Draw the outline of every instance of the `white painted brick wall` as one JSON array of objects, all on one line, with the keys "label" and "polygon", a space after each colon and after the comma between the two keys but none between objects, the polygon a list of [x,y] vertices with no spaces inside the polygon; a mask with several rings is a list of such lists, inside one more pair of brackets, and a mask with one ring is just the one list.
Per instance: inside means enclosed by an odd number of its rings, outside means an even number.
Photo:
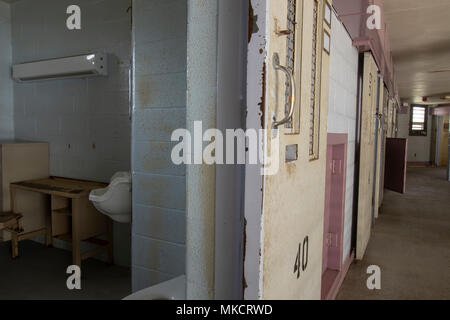
[{"label": "white painted brick wall", "polygon": [[353,206],[354,166],[356,130],[357,98],[358,50],[352,45],[352,41],[344,27],[339,21],[334,13],[332,23],[332,34],[330,64],[330,93],[328,123],[328,133],[348,133],[347,173],[346,182],[344,237],[344,245],[343,256],[344,262],[350,253],[351,247],[352,216]]},{"label": "white painted brick wall", "polygon": [[432,116],[428,115],[428,128],[427,136],[409,136],[410,109],[407,114],[398,114],[398,137],[408,139],[408,162],[427,162],[431,160],[432,121]]},{"label": "white painted brick wall", "polygon": [[14,117],[13,94],[12,81],[10,75],[10,68],[12,60],[11,31],[10,6],[7,3],[0,2],[0,140],[6,140],[14,138]]},{"label": "white painted brick wall", "polygon": [[133,204],[132,270],[132,289],[136,291],[170,279],[185,273],[186,217],[185,213],[186,195],[185,167],[173,165],[170,155],[172,147],[171,136],[173,130],[186,127],[186,59],[187,13],[186,0],[157,0],[151,1],[135,0],[133,4],[134,8],[134,25],[133,32],[135,47],[135,83],[132,138]]},{"label": "white painted brick wall", "polygon": [[12,5],[13,61],[15,63],[101,51],[108,53],[109,61],[109,76],[96,78],[61,80],[14,84],[15,108],[15,135],[17,139],[49,141],[51,162],[50,171],[52,175],[91,180],[107,181],[116,171],[130,171],[131,135],[131,123],[128,116],[128,72],[131,56],[131,40],[130,17],[126,10],[129,5],[129,0],[85,0],[80,3],[82,15],[82,31],[70,31],[65,27],[66,9],[70,1],[62,0],[23,0]]}]

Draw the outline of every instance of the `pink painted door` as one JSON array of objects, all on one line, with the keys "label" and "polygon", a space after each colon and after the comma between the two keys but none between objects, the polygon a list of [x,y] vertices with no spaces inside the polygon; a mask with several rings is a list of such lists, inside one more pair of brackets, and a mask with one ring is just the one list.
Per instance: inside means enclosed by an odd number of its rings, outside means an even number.
[{"label": "pink painted door", "polygon": [[324,274],[327,270],[335,270],[340,271],[342,267],[343,251],[343,235],[345,208],[346,169],[347,157],[347,134],[328,134],[326,177],[324,225],[323,258],[322,270]]},{"label": "pink painted door", "polygon": [[330,203],[332,186],[331,185],[331,181],[333,162],[333,148],[330,144],[327,147],[326,174],[325,197],[325,211],[324,218],[323,249],[322,274],[327,270],[328,262],[328,247],[329,249],[328,241],[328,237],[330,221]]}]

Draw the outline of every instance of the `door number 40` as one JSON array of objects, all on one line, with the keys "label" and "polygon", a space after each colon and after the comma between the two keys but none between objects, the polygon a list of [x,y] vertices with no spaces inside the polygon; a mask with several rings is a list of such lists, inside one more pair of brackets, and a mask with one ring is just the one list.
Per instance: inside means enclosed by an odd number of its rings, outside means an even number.
[{"label": "door number 40", "polygon": [[303,243],[299,243],[296,257],[294,267],[294,274],[296,273],[298,280],[300,277],[301,271],[305,271],[307,267],[308,261],[309,249],[308,251],[309,243],[309,238],[307,235],[303,241]]}]

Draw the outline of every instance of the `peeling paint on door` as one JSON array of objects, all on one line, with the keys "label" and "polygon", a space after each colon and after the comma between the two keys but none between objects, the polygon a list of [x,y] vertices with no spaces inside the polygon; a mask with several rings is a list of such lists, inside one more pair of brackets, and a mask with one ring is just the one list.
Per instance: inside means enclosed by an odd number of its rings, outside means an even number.
[{"label": "peeling paint on door", "polygon": [[[318,159],[311,161],[308,150],[310,126],[309,115],[311,96],[313,35],[317,36],[317,42],[322,44],[322,34],[325,29],[331,35],[331,31],[324,21],[322,9],[325,2],[321,0],[317,3],[319,27],[315,34],[312,27],[313,11],[313,0],[297,0],[297,16],[302,21],[295,25],[301,30],[297,34],[302,35],[296,50],[301,52],[294,74],[297,91],[303,93],[297,96],[299,131],[294,133],[292,129],[280,126],[277,133],[280,137],[279,155],[271,155],[270,137],[274,134],[272,127],[275,118],[282,119],[285,114],[286,88],[286,76],[274,68],[273,57],[275,53],[279,54],[281,65],[285,65],[287,56],[286,33],[276,32],[286,27],[287,15],[287,4],[280,7],[280,2],[275,0],[251,0],[254,13],[258,15],[258,31],[250,39],[248,58],[248,105],[247,128],[263,128],[268,131],[264,147],[264,156],[278,156],[280,170],[276,175],[260,177],[259,172],[249,166],[246,169],[246,203],[245,214],[247,221],[246,231],[247,245],[244,271],[248,286],[245,292],[245,299],[259,298],[266,299],[320,299],[322,267],[322,254],[325,170],[327,131],[329,58],[328,54],[322,54],[322,46],[319,46],[321,72],[318,76],[323,80],[317,95],[321,107],[319,131]],[[286,161],[285,151],[287,146],[298,145],[298,160]]]}]

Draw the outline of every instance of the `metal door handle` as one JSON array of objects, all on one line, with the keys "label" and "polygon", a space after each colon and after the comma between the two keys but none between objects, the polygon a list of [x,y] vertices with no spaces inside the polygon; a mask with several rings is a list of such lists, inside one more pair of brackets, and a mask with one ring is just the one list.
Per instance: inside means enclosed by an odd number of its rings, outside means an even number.
[{"label": "metal door handle", "polygon": [[289,99],[290,103],[290,107],[289,114],[283,119],[279,121],[278,122],[275,118],[273,124],[273,128],[278,128],[278,126],[282,125],[290,121],[292,118],[294,111],[296,93],[295,80],[291,72],[285,67],[280,65],[279,55],[275,52],[273,59],[273,61],[274,69],[283,71],[285,73],[289,80],[290,90],[290,95]]}]

